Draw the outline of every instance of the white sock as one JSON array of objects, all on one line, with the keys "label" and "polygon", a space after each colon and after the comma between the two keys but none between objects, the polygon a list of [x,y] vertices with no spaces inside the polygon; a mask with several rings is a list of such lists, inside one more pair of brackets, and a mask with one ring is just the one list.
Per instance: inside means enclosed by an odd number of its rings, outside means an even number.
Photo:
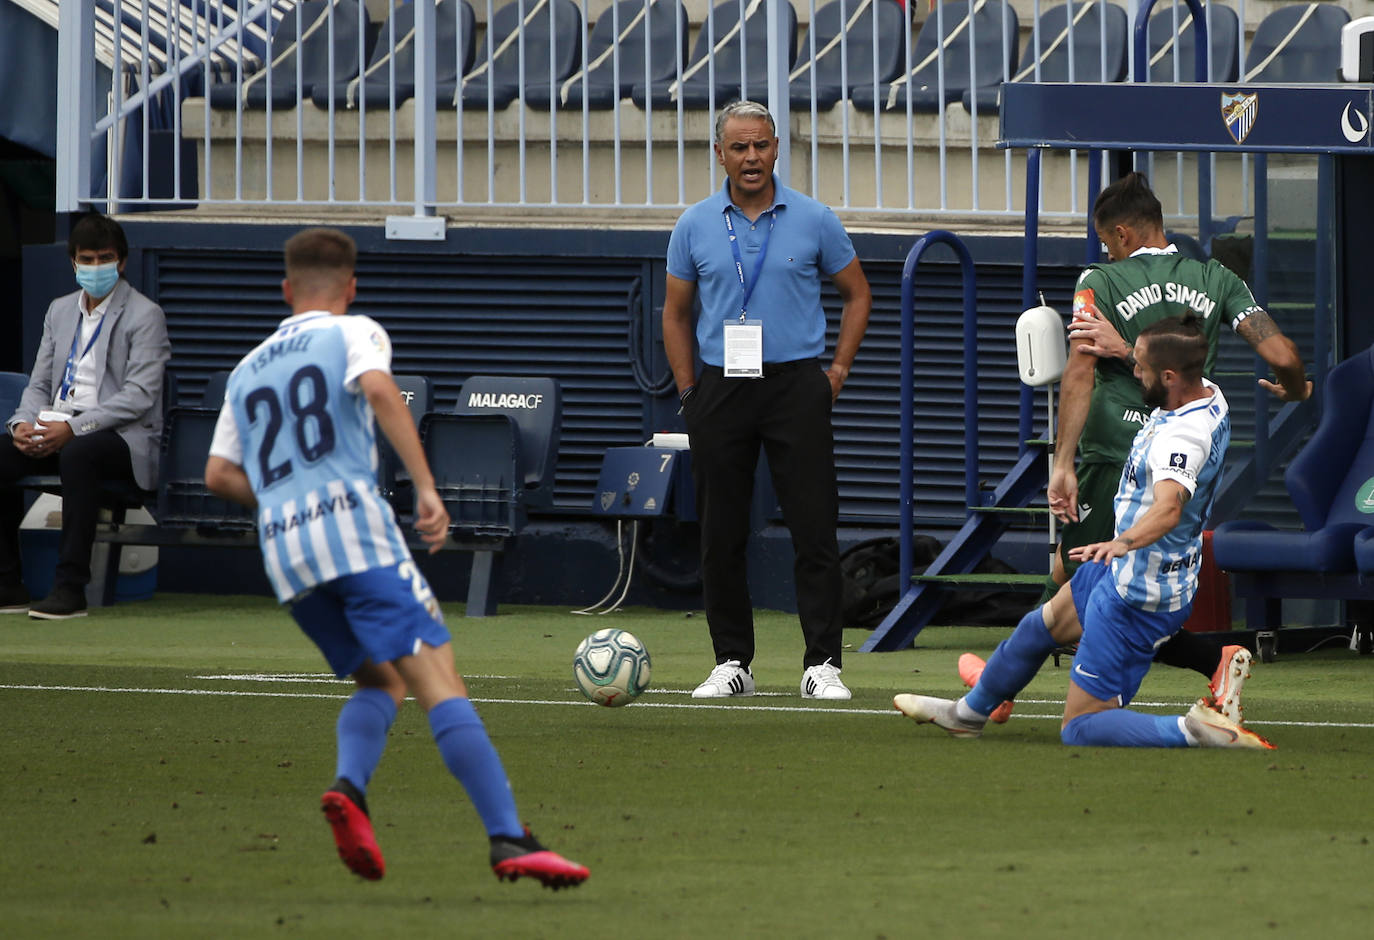
[{"label": "white sock", "polygon": [[1199,747],[1201,742],[1188,730],[1184,716],[1179,716],[1177,719],[1179,729],[1183,735],[1189,747]]},{"label": "white sock", "polygon": [[957,717],[962,721],[972,723],[982,724],[986,722],[988,716],[980,713],[975,710],[966,702],[964,697],[960,697],[955,704],[955,712]]}]

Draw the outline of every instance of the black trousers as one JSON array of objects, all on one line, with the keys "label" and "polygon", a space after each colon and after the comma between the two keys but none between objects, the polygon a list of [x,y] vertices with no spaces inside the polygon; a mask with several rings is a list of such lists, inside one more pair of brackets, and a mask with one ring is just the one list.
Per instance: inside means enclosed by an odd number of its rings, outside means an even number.
[{"label": "black trousers", "polygon": [[752,607],[747,581],[746,550],[751,524],[751,505],[760,444],[767,455],[772,478],[795,553],[794,576],[799,618],[805,641],[804,668],[830,661],[839,668],[842,654],[841,581],[836,531],[838,512],[829,380],[816,359],[766,365],[763,379],[725,378],[719,368],[706,366],[683,412],[689,434],[701,537],[702,573],[705,607],[717,663],[735,659],[748,667],[755,653]]},{"label": "black trousers", "polygon": [[29,475],[60,475],[63,501],[61,538],[54,587],[84,588],[91,578],[90,560],[100,505],[100,486],[105,481],[134,482],[130,452],[126,442],[112,429],[74,437],[54,456],[35,458],[20,453],[7,433],[0,441],[0,585],[16,585],[22,582],[19,530],[24,510],[24,492],[13,485],[15,481]]}]

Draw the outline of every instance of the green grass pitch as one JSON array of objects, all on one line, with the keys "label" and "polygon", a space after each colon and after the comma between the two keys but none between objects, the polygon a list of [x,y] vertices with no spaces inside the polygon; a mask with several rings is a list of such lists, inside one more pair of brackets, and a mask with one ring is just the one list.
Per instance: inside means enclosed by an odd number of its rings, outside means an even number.
[{"label": "green grass pitch", "polygon": [[[801,636],[793,616],[758,614],[757,698],[695,704],[687,693],[713,665],[703,618],[646,609],[588,618],[549,608],[506,607],[493,619],[448,614],[460,670],[504,760],[522,815],[548,845],[593,869],[584,887],[554,894],[528,881],[498,884],[486,864],[486,838],[464,794],[442,767],[418,707],[403,708],[368,796],[388,872],[378,884],[358,880],[339,863],[317,799],[334,774],[333,721],[350,686],[322,676],[322,660],[281,610],[267,600],[167,595],[62,623],[0,618],[0,788],[5,818],[0,856],[0,931],[7,937],[852,937],[1366,937],[1374,918],[1374,784],[1374,660],[1337,646],[1257,665],[1245,692],[1247,722],[1280,746],[1275,752],[1066,749],[1057,738],[1068,669],[1047,664],[1008,722],[975,741],[957,741],[890,710],[894,691],[958,694],[955,658],[965,648],[987,654],[1007,630],[930,627],[907,652],[846,656],[844,675],[854,701],[829,705],[799,699]],[[626,709],[587,705],[571,683],[571,653],[582,636],[606,625],[632,630],[651,650],[654,670],[650,691]],[[1137,700],[1154,711],[1180,714],[1204,689],[1198,675],[1156,666]]]}]

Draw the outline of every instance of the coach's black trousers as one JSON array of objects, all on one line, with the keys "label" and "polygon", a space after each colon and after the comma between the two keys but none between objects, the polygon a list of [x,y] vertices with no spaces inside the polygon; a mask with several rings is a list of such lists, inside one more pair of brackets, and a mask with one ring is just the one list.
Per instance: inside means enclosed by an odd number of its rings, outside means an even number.
[{"label": "coach's black trousers", "polygon": [[134,483],[130,451],[125,441],[114,430],[103,430],[73,438],[54,456],[34,458],[19,452],[8,434],[0,438],[0,584],[13,587],[22,581],[19,534],[24,507],[23,492],[12,484],[20,478],[31,475],[60,475],[62,487],[62,527],[54,587],[83,588],[91,579],[90,558],[98,518],[101,482],[106,481],[124,481]]},{"label": "coach's black trousers", "polygon": [[783,516],[792,538],[798,613],[805,640],[804,668],[830,661],[839,668],[842,648],[841,587],[836,530],[838,509],[831,414],[831,383],[816,359],[766,365],[763,379],[725,378],[718,367],[705,367],[683,412],[689,432],[697,510],[701,527],[702,574],[705,608],[717,663],[736,659],[747,667],[755,654],[751,598],[747,584],[746,549],[751,526],[751,501],[760,445],[764,448]]}]

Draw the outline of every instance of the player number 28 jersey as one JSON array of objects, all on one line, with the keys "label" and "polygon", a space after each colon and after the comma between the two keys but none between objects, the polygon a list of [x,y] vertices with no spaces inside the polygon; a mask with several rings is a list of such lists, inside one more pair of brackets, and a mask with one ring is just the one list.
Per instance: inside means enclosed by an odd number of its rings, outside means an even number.
[{"label": "player number 28 jersey", "polygon": [[267,573],[280,601],[286,601],[319,584],[346,575],[395,564],[411,558],[389,506],[378,494],[374,415],[356,379],[373,368],[390,373],[391,344],[384,329],[366,316],[309,312],[291,316],[238,364],[230,377],[210,452],[242,466],[257,498],[259,540]]}]

